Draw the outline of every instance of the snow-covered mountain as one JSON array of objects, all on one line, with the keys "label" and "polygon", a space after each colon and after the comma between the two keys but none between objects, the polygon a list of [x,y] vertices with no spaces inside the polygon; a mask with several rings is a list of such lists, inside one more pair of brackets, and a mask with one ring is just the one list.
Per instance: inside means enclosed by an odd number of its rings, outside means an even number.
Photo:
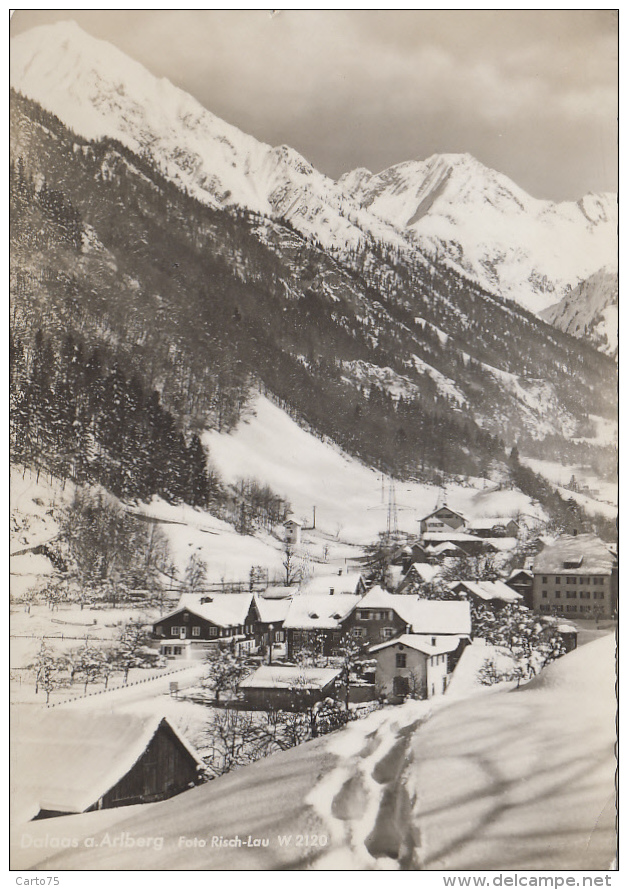
[{"label": "snow-covered mountain", "polygon": [[374,175],[362,168],[345,175],[340,181],[346,192],[371,212],[407,233],[421,246],[430,245],[433,252],[447,256],[489,290],[498,292],[537,312],[556,302],[568,286],[573,286],[602,267],[617,264],[617,202],[614,194],[587,195],[579,201],[555,203],[533,198],[503,175],[486,167],[469,154],[446,154],[400,164]]},{"label": "snow-covered mountain", "polygon": [[89,139],[114,138],[137,154],[148,156],[166,176],[203,202],[218,207],[237,205],[272,217],[288,219],[302,234],[316,238],[324,247],[355,246],[364,241],[364,231],[383,241],[403,243],[403,236],[359,207],[334,181],[315,170],[299,153],[287,146],[270,147],[206,111],[195,99],[166,80],[158,78],[109,43],[91,37],[71,21],[35,28],[13,39],[11,51],[11,83],[14,88],[56,115],[77,134]]},{"label": "snow-covered mountain", "polygon": [[607,269],[601,269],[573,288],[569,289],[561,301],[541,313],[542,318],[569,334],[589,341],[602,351],[616,357],[618,345],[618,272]]},{"label": "snow-covered mountain", "polygon": [[14,88],[42,105],[80,135],[89,139],[110,136],[140,155],[148,156],[164,175],[207,204],[222,207],[236,205],[289,222],[296,230],[326,248],[341,252],[359,248],[372,238],[423,261],[423,252],[455,265],[490,291],[511,298],[536,313],[559,301],[566,291],[601,268],[615,265],[617,211],[615,195],[588,195],[577,202],[554,203],[532,198],[505,176],[487,168],[469,155],[435,155],[424,161],[407,161],[375,175],[362,168],[346,174],[336,183],[313,168],[302,156],[288,146],[270,147],[214,116],[188,94],[150,72],[108,43],[92,38],[71,21],[31,29],[12,40],[11,77]]}]

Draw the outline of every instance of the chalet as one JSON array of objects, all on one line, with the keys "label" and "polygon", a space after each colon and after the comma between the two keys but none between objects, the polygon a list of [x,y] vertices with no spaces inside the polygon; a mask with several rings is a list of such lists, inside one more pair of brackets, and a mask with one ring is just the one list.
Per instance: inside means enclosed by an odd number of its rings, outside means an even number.
[{"label": "chalet", "polygon": [[[449,546],[453,545],[460,550],[467,556],[474,556],[497,552],[497,548],[488,540],[460,531],[452,531],[448,532],[426,532],[422,538],[428,554],[434,554],[439,545],[447,544]],[[442,547],[439,552],[441,556],[445,556]]]},{"label": "chalet", "polygon": [[401,566],[404,572],[407,572],[410,566],[415,562],[425,562],[428,558],[424,547],[419,538],[408,541],[404,546],[402,546],[392,555],[391,564],[397,566]]},{"label": "chalet", "polygon": [[616,558],[607,545],[598,536],[591,534],[577,535],[564,535],[547,545],[535,558],[533,566],[533,591],[532,596],[534,609],[540,612],[560,615],[567,618],[614,618],[617,610],[618,583]]},{"label": "chalet", "polygon": [[269,599],[256,594],[255,603],[259,617],[255,630],[255,637],[256,647],[262,646],[267,647],[285,643],[285,633],[283,626],[290,604],[290,599],[284,598],[275,598]]},{"label": "chalet", "polygon": [[420,526],[420,532],[423,536],[426,532],[443,532],[462,529],[466,525],[466,520],[464,516],[452,510],[445,504],[426,516],[419,520]]},{"label": "chalet", "polygon": [[427,546],[425,551],[427,560],[434,564],[439,564],[444,558],[465,558],[467,553],[451,541],[446,541],[441,543]]},{"label": "chalet", "polygon": [[176,795],[199,781],[203,764],[197,753],[167,718],[98,710],[68,709],[20,712],[12,720],[11,771],[12,806],[16,823],[36,819],[162,800]]},{"label": "chalet", "polygon": [[468,521],[465,527],[469,532],[483,538],[504,537],[516,537],[519,532],[519,525],[516,520],[508,517],[486,517]]},{"label": "chalet", "polygon": [[269,665],[261,667],[239,684],[239,691],[245,703],[251,707],[263,709],[276,708],[287,710],[300,710],[326,698],[335,696],[341,675],[341,669],[331,668],[309,668],[297,666]]},{"label": "chalet", "polygon": [[368,650],[376,659],[375,684],[381,692],[394,699],[399,699],[409,695],[420,699],[430,698],[445,692],[453,669],[450,657],[458,647],[458,641],[454,639],[433,646],[420,635],[405,634],[395,639],[372,647]]},{"label": "chalet", "polygon": [[451,582],[450,587],[453,593],[462,598],[491,607],[493,609],[500,609],[509,604],[523,603],[522,595],[502,581],[461,581]]},{"label": "chalet", "polygon": [[397,593],[419,589],[430,589],[438,578],[441,573],[441,567],[425,562],[413,563],[409,568],[397,589]]},{"label": "chalet", "polygon": [[506,584],[522,595],[524,605],[529,608],[533,608],[533,600],[532,596],[533,584],[533,574],[531,570],[525,569],[514,569],[506,581]]},{"label": "chalet", "polygon": [[293,516],[289,516],[283,523],[285,531],[285,540],[287,544],[298,545],[301,543],[301,530],[304,524]]},{"label": "chalet", "polygon": [[442,642],[455,640],[457,646],[461,640],[468,641],[471,632],[470,611],[468,602],[428,600],[412,595],[388,593],[380,587],[374,587],[363,597],[343,623],[344,630],[366,644],[373,645],[409,633],[421,635],[433,646]]},{"label": "chalet", "polygon": [[[365,596],[359,601],[343,623],[344,631],[360,641],[365,645],[369,645],[398,636],[408,630],[410,608],[413,603],[413,597],[389,593],[378,585],[371,588]],[[399,608],[399,600],[404,600],[405,605]]]},{"label": "chalet", "polygon": [[152,627],[152,636],[161,654],[167,658],[188,659],[203,659],[208,649],[221,642],[230,642],[240,653],[252,650],[255,646],[255,633],[259,628],[260,616],[255,595],[251,593],[241,594],[214,594],[198,595],[186,594],[182,596],[176,609],[155,621]]},{"label": "chalet", "polygon": [[286,635],[286,651],[288,659],[292,659],[300,648],[312,648],[323,655],[330,655],[336,650],[344,633],[344,622],[362,599],[361,595],[341,593],[329,594],[300,594],[291,600],[283,625]]}]

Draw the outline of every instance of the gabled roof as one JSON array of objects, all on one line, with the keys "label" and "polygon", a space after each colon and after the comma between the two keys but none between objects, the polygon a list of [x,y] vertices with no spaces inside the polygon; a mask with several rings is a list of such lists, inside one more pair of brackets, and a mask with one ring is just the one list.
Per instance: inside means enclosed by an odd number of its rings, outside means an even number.
[{"label": "gabled roof", "polygon": [[256,595],[255,600],[260,619],[264,623],[280,623],[284,621],[290,605],[290,600],[285,598],[281,599],[266,599]]},{"label": "gabled roof", "polygon": [[530,579],[532,579],[533,575],[532,571],[522,568],[520,569],[513,569],[510,574],[508,580],[510,580],[522,574],[526,576]]},{"label": "gabled roof", "polygon": [[458,552],[464,554],[464,552],[460,547],[448,540],[437,545],[428,545],[426,549],[427,553],[432,555],[439,556],[445,553]]},{"label": "gabled roof", "polygon": [[451,531],[433,532],[426,532],[423,537],[424,542],[442,543],[443,542],[463,543],[465,542],[479,544],[483,543],[481,539],[474,535],[463,532],[456,531],[452,529]]},{"label": "gabled roof", "polygon": [[358,609],[392,609],[402,621],[411,627],[413,633],[434,634],[448,634],[469,635],[471,631],[470,604],[465,601],[452,601],[429,600],[402,594],[390,594],[378,587],[373,587],[362,599],[358,605]]},{"label": "gabled roof", "polygon": [[284,623],[284,628],[301,629],[334,629],[339,627],[342,622],[362,599],[361,595],[349,594],[315,594],[309,595],[301,594],[292,598]]},{"label": "gabled roof", "polygon": [[453,651],[458,647],[459,643],[458,639],[448,641],[438,645],[434,646],[426,642],[423,635],[409,634],[404,634],[398,637],[376,645],[369,648],[369,652],[376,652],[395,645],[401,645],[421,652],[429,656],[433,655],[444,654]]},{"label": "gabled roof", "polygon": [[310,689],[320,689],[332,682],[342,673],[340,668],[310,668],[295,666],[266,665],[259,668],[239,684],[239,688]]},{"label": "gabled roof", "polygon": [[303,595],[319,595],[330,594],[331,589],[335,594],[355,594],[358,584],[360,576],[357,574],[344,574],[340,575],[336,572],[312,577],[301,588]]},{"label": "gabled roof", "polygon": [[304,523],[300,520],[295,517],[291,516],[290,515],[283,523],[284,526],[290,524],[298,525],[299,526],[303,526]]},{"label": "gabled roof", "polygon": [[477,582],[461,580],[452,582],[450,585],[453,590],[457,589],[461,586],[479,598],[485,601],[499,600],[509,603],[519,602],[523,599],[522,595],[509,586],[501,580],[493,581],[481,581]]},{"label": "gabled roof", "polygon": [[413,563],[408,573],[413,570],[424,582],[428,583],[434,580],[434,578],[440,574],[442,570],[440,566],[435,566],[428,563]]},{"label": "gabled roof", "polygon": [[176,609],[152,623],[154,625],[173,617],[185,610],[194,615],[221,627],[235,627],[245,624],[252,603],[256,600],[251,592],[242,594],[182,594]]},{"label": "gabled roof", "polygon": [[493,516],[473,519],[466,522],[466,527],[470,529],[491,529],[497,527],[505,527],[510,523],[514,523],[518,525],[517,521],[511,517],[505,517]]},{"label": "gabled roof", "polygon": [[264,599],[288,599],[299,593],[299,587],[281,586],[269,586],[258,595]]},{"label": "gabled roof", "polygon": [[565,535],[546,545],[535,558],[533,570],[535,574],[546,572],[554,574],[587,574],[610,575],[613,568],[616,563],[615,558],[608,545],[603,542],[599,537],[593,534]]},{"label": "gabled roof", "polygon": [[21,708],[12,720],[12,771],[13,813],[16,822],[30,821],[43,809],[67,813],[80,813],[92,806],[127,774],[143,754],[162,723],[167,725],[198,765],[203,765],[199,755],[166,718],[158,715],[141,716],[136,714],[69,708],[42,710],[38,708],[25,712]]},{"label": "gabled roof", "polygon": [[465,517],[461,514],[451,508],[447,504],[443,504],[430,513],[423,517],[418,521],[422,522],[436,515],[442,511],[445,510],[454,515],[465,521]]}]

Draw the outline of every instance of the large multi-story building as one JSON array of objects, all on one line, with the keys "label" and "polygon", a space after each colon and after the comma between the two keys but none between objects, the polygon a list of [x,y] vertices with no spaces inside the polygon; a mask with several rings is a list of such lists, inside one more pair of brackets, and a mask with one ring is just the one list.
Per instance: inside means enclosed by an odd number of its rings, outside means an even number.
[{"label": "large multi-story building", "polygon": [[617,559],[606,544],[598,536],[591,534],[577,535],[563,535],[554,542],[546,545],[536,558],[533,565],[533,608],[542,613],[562,615],[567,618],[611,618],[616,615],[618,586]]}]

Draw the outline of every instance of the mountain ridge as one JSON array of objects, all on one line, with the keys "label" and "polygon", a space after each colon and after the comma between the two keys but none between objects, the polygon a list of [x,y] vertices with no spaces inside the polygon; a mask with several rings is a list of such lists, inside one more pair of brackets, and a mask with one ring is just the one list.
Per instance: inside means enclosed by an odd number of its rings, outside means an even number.
[{"label": "mountain ridge", "polygon": [[12,77],[14,88],[43,105],[84,138],[114,137],[135,152],[148,154],[164,174],[203,202],[218,207],[238,206],[291,223],[303,236],[315,239],[326,249],[341,253],[359,249],[374,239],[427,265],[434,254],[495,294],[512,299],[536,313],[557,302],[568,289],[615,260],[615,203],[612,195],[585,196],[578,201],[556,204],[529,196],[503,174],[491,170],[469,154],[439,154],[422,161],[406,161],[373,175],[364,168],[344,174],[337,182],[316,170],[304,157],[287,145],[271,147],[225,122],[164,78],[157,78],[119,50],[86,34],[74,23],[59,23],[23,33],[12,41]]}]

